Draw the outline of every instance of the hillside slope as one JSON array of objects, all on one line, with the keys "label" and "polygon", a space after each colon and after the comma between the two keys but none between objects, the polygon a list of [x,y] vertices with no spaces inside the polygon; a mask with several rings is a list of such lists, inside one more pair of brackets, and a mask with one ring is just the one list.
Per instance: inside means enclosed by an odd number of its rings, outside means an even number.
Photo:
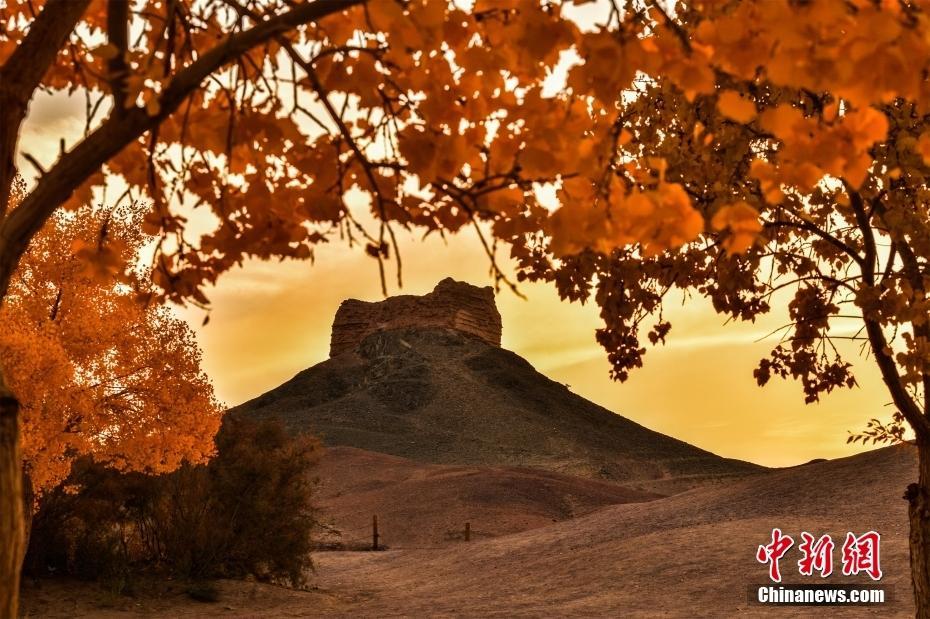
[{"label": "hillside slope", "polygon": [[349,446],[431,463],[470,465],[500,465],[536,467],[579,476],[619,481],[639,489],[667,494],[710,480],[756,472],[763,469],[749,463],[726,459],[648,429],[572,393],[568,388],[545,377],[518,355],[448,328],[405,328],[369,334],[354,351],[346,351],[304,371],[277,388],[232,410],[231,413],[283,419],[292,430],[318,433],[327,446]]},{"label": "hillside slope", "polygon": [[335,447],[327,450],[316,472],[321,482],[317,496],[322,521],[327,524],[328,534],[322,538],[333,547],[368,549],[371,544],[371,517],[378,515],[381,545],[392,549],[416,547],[434,547],[463,543],[465,522],[470,523],[470,540],[476,540],[516,533],[587,514],[607,505],[652,500],[661,496],[627,488],[613,483],[568,476],[543,470],[515,467],[488,467],[424,464],[401,458],[348,447]]},{"label": "hillside slope", "polygon": [[[830,617],[913,616],[907,546],[907,505],[900,495],[916,474],[916,452],[911,446],[896,446],[847,458],[773,471],[722,486],[698,489],[658,500],[606,507],[589,515],[518,534],[451,547],[441,552],[405,551],[382,553],[323,553],[316,555],[320,589],[336,597],[352,592],[365,602],[350,604],[343,612],[368,616],[420,615],[447,616],[628,616],[717,617],[744,614],[748,616],[811,617],[814,607],[765,607],[747,602],[747,587],[767,583],[767,567],[755,561],[756,546],[769,542],[773,526],[798,539],[801,531],[831,535],[840,546],[847,530],[860,534],[873,529],[881,534],[882,585],[890,585],[893,598],[885,607],[822,608],[816,613]],[[844,577],[837,572],[824,581],[798,575],[796,562],[800,555],[793,547],[781,563],[785,583],[872,583],[867,576]],[[834,549],[834,560],[839,566],[840,548]]]},{"label": "hillside slope", "polygon": [[[389,550],[385,552],[315,552],[314,589],[302,592],[270,585],[232,581],[221,582],[222,604],[206,605],[186,599],[182,589],[151,598],[128,598],[118,610],[101,607],[101,592],[84,583],[50,581],[39,587],[27,585],[23,601],[26,616],[57,617],[194,616],[357,617],[431,616],[448,617],[770,617],[913,617],[909,577],[906,504],[901,498],[904,487],[916,476],[916,452],[911,446],[897,446],[842,459],[765,472],[757,476],[650,501],[604,507],[588,515],[508,536],[447,545],[438,550]],[[767,568],[755,560],[756,547],[769,541],[774,526],[799,540],[799,532],[830,533],[836,542],[848,531],[860,533],[873,529],[881,533],[881,564],[892,599],[884,607],[765,607],[747,602],[747,587],[766,583]],[[800,555],[793,547],[781,563],[785,582],[871,583],[867,576],[843,577],[836,573],[824,581],[799,576],[795,563]],[[836,548],[833,559],[839,566],[840,548]]]}]

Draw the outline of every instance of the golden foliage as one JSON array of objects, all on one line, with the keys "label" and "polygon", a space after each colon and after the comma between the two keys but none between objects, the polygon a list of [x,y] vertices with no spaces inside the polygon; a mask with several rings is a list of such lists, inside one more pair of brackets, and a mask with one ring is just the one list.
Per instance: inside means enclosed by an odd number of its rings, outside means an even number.
[{"label": "golden foliage", "polygon": [[184,460],[196,463],[211,454],[221,411],[210,384],[200,367],[200,353],[191,330],[165,307],[140,303],[139,296],[149,288],[146,273],[133,271],[141,250],[151,239],[138,232],[143,208],[134,206],[110,212],[86,206],[69,215],[54,219],[35,239],[22,261],[0,313],[0,355],[8,381],[22,403],[22,451],[30,481],[39,493],[53,487],[70,473],[71,462],[85,453],[119,468],[160,472],[173,470]]},{"label": "golden foliage", "polygon": [[[930,24],[898,4],[817,0],[799,5],[788,0],[685,4],[674,19],[657,10],[605,17],[602,27],[583,29],[565,17],[557,3],[486,2],[467,11],[448,3],[372,0],[265,42],[265,48],[250,50],[225,78],[191,93],[183,107],[164,118],[153,141],[144,135],[106,162],[107,169],[152,198],[145,230],[169,237],[186,227],[176,203],[196,203],[224,222],[191,248],[160,244],[155,280],[172,299],[203,298],[202,287],[246,257],[306,257],[333,234],[356,235],[345,197],[354,190],[369,194],[374,215],[388,226],[380,232],[364,232],[365,244],[384,245],[392,224],[455,231],[473,220],[487,219],[510,235],[548,231],[556,254],[639,244],[647,254],[675,248],[717,228],[696,222],[690,192],[676,190],[677,178],[634,192],[636,170],[654,167],[644,157],[655,140],[625,119],[623,93],[636,91],[638,82],[663,81],[681,92],[687,105],[712,97],[723,119],[754,126],[775,147],[751,165],[769,203],[780,204],[785,190],[809,193],[827,176],[860,188],[873,164],[872,148],[888,134],[885,106],[896,97],[923,102],[926,89],[916,68],[930,62]],[[134,8],[135,18],[155,24],[124,51],[89,35],[103,32],[107,14],[98,2],[85,14],[82,29],[43,81],[48,88],[83,87],[111,92],[110,63],[122,59],[130,68],[125,84],[124,103],[160,116],[163,95],[183,68],[226,36],[287,11],[283,1],[233,12],[194,7],[200,26],[194,30],[161,2]],[[561,192],[563,212],[548,223],[537,215],[532,189],[538,183],[564,184],[570,180],[576,189]],[[4,12],[9,24],[0,60],[8,56],[30,22],[25,3],[12,3]],[[491,193],[517,186],[524,194],[524,209],[482,209]],[[562,89],[544,95],[544,82],[569,50],[579,56]],[[830,94],[820,108],[796,99],[771,97],[771,89]],[[701,119],[678,119],[711,147],[721,132]],[[88,268],[112,275],[114,262],[105,250],[87,253]],[[297,78],[287,98],[267,89],[289,71]],[[103,176],[86,183],[70,203],[80,205]],[[159,38],[169,22],[186,34],[186,40]]]}]

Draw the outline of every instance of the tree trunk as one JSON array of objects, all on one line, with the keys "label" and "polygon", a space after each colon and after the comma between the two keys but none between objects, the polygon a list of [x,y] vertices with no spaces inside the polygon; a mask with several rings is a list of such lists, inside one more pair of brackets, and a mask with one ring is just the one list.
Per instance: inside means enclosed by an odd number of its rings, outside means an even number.
[{"label": "tree trunk", "polygon": [[909,522],[910,526],[909,543],[912,581],[916,611],[916,616],[921,619],[930,619],[930,441],[918,438],[917,443],[919,458],[919,482],[908,485],[904,498],[909,501]]},{"label": "tree trunk", "polygon": [[24,533],[23,537],[21,566],[24,564],[25,557],[28,552],[32,530],[34,517],[34,504],[36,499],[34,487],[24,465],[22,490],[23,496],[23,527]]},{"label": "tree trunk", "polygon": [[0,368],[0,618],[13,618],[17,616],[21,566],[24,556],[24,517],[22,465],[19,440],[19,403],[13,394],[6,386]]}]

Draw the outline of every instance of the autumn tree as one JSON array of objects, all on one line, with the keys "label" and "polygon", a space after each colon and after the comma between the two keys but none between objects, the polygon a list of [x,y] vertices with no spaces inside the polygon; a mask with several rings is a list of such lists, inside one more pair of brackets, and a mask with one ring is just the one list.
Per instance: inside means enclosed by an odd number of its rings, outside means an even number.
[{"label": "autumn tree", "polygon": [[[622,45],[628,70],[639,68],[638,78],[623,81],[617,101],[618,139],[614,162],[599,191],[585,181],[565,179],[560,188],[562,207],[549,221],[550,238],[525,237],[520,278],[553,281],[564,299],[597,301],[604,324],[595,334],[611,360],[613,377],[621,381],[642,364],[648,347],[663,343],[673,326],[662,313],[666,301],[704,297],[727,319],[751,321],[774,310],[787,314],[773,349],[753,372],[760,386],[775,377],[798,380],[808,403],[836,389],[856,386],[852,365],[839,341],[852,341],[879,370],[895,410],[889,419],[872,418],[849,441],[900,442],[913,435],[919,455],[919,479],[904,491],[909,505],[911,567],[917,616],[930,617],[930,288],[930,116],[926,62],[928,17],[926,3],[830,2],[764,2],[679,4],[674,18],[659,7],[630,17],[652,33]],[[642,216],[647,230],[677,211],[694,225],[687,236],[656,245],[650,238],[663,236],[661,224],[642,243],[616,227]],[[671,189],[662,205],[642,197],[662,184]],[[570,74],[572,78],[587,74],[586,66]]]},{"label": "autumn tree", "polygon": [[[89,270],[90,265],[106,269],[102,263],[89,263],[81,258],[89,251],[105,254],[109,265],[137,265],[150,238],[139,232],[144,208],[133,203],[113,210],[83,206],[69,216],[57,215],[40,231],[21,260],[0,313],[0,357],[6,361],[8,383],[22,403],[22,445],[27,497],[43,494],[67,477],[76,458],[91,453],[96,461],[120,470],[131,469],[155,473],[172,470],[183,461],[198,463],[213,452],[213,437],[219,425],[221,409],[214,397],[211,385],[200,367],[200,353],[190,328],[163,306],[138,302],[152,288],[148,272],[129,268],[117,279],[114,272]],[[27,520],[33,502],[26,500]]]},{"label": "autumn tree", "polygon": [[[524,276],[555,280],[566,297],[585,298],[594,281],[607,324],[599,334],[620,376],[642,361],[637,326],[656,309],[667,287],[693,288],[712,297],[721,310],[747,317],[766,309],[764,269],[783,277],[795,272],[804,291],[790,309],[800,331],[759,372],[802,376],[809,394],[849,381],[847,367],[816,348],[839,301],[820,274],[843,281],[845,255],[861,278],[844,282],[859,304],[873,352],[889,382],[899,412],[918,437],[923,472],[912,495],[912,543],[919,614],[930,617],[929,520],[923,515],[930,479],[930,420],[907,384],[924,381],[922,326],[924,247],[913,227],[924,225],[918,179],[922,159],[908,159],[907,135],[919,138],[930,51],[926,1],[850,0],[684,1],[674,6],[606,3],[600,14],[573,22],[558,1],[479,0],[472,5],[420,0],[204,0],[200,2],[128,0],[15,0],[0,13],[0,300],[30,242],[56,211],[72,211],[112,185],[128,187],[121,199],[151,203],[141,229],[159,239],[152,254],[153,299],[208,304],[207,290],[220,274],[247,258],[309,258],[316,244],[338,237],[361,244],[382,268],[389,257],[399,262],[394,238],[399,227],[451,233],[473,225],[491,251],[494,241],[508,242]],[[0,614],[15,614],[21,532],[19,398],[0,382]],[[50,161],[17,144],[30,102],[37,93],[71,90],[86,97],[85,133]],[[8,202],[18,160],[36,171],[28,193],[15,209]],[[113,257],[100,242],[80,254],[90,272],[114,273]],[[889,334],[916,315],[911,341],[896,355]],[[539,203],[542,188],[557,189],[561,208],[553,213]],[[360,225],[359,203],[375,221],[374,229]],[[886,171],[886,145],[902,160]],[[669,327],[661,319],[651,338],[660,341]],[[899,134],[897,115],[915,123]],[[8,383],[11,360],[0,359]]]}]

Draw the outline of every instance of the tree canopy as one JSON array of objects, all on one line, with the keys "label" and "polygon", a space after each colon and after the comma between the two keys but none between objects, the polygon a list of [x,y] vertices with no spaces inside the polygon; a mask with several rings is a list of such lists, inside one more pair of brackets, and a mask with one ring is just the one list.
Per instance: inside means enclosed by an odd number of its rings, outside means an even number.
[{"label": "tree canopy", "polygon": [[86,262],[80,256],[96,249],[102,233],[113,264],[138,264],[141,252],[152,239],[139,232],[143,210],[135,205],[112,210],[85,206],[51,220],[35,238],[23,259],[0,312],[0,351],[11,385],[22,402],[23,426],[22,452],[25,468],[36,493],[47,491],[69,475],[73,461],[89,453],[99,462],[120,468],[158,472],[174,470],[184,459],[196,464],[211,454],[221,411],[210,383],[200,367],[200,352],[190,328],[165,306],[140,303],[139,296],[151,288],[148,272],[137,269],[125,272],[115,282],[112,271],[102,274],[89,267],[107,268],[100,262]]}]

